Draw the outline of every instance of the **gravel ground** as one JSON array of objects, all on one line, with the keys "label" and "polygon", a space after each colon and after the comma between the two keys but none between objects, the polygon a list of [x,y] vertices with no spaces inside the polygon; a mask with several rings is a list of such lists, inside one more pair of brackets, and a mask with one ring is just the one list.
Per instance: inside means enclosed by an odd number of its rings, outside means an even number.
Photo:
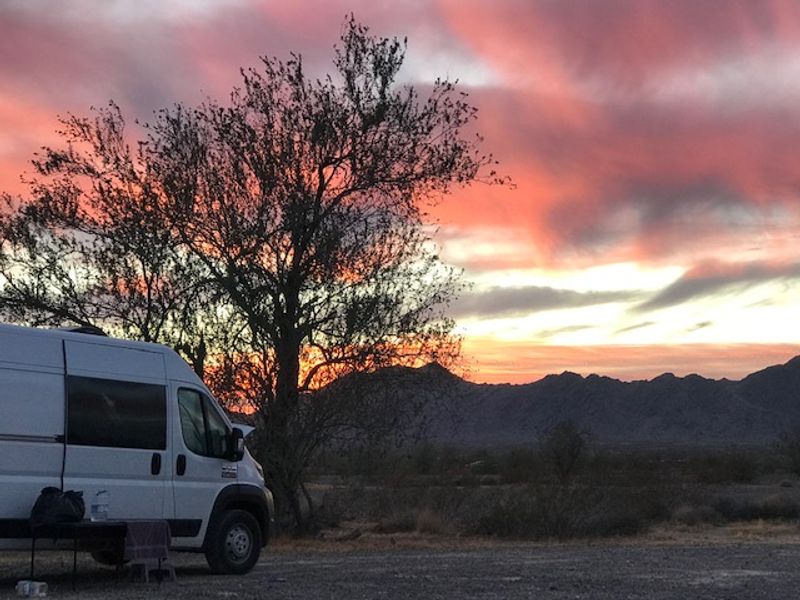
[{"label": "gravel ground", "polygon": [[[87,557],[80,558],[77,591],[72,591],[70,582],[71,554],[51,553],[37,562],[37,578],[50,584],[50,597],[93,599],[163,598],[198,599],[302,598],[307,599],[392,598],[414,599],[459,598],[503,599],[541,598],[548,599],[754,599],[797,598],[800,590],[800,543],[768,542],[722,544],[664,543],[500,544],[462,549],[361,549],[327,552],[288,548],[276,553],[266,552],[257,567],[245,577],[209,575],[201,555],[176,555],[177,582],[143,584],[96,565]],[[27,575],[28,555],[17,552],[0,557],[0,597],[13,597],[15,581]]]}]

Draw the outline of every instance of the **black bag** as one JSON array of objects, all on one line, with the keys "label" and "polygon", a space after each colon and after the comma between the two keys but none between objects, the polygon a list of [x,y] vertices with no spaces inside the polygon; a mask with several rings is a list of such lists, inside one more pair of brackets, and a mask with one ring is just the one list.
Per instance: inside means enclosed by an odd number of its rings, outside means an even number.
[{"label": "black bag", "polygon": [[32,509],[30,517],[31,526],[38,526],[81,521],[85,513],[85,505],[83,499],[83,492],[73,491],[62,491],[54,486],[43,488]]}]

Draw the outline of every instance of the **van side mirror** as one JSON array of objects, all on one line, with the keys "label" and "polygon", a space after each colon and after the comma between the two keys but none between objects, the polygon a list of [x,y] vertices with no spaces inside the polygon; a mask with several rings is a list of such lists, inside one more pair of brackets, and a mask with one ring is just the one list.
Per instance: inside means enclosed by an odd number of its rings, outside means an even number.
[{"label": "van side mirror", "polygon": [[230,445],[229,460],[236,462],[241,461],[244,455],[245,450],[244,435],[242,430],[236,427],[231,430],[230,437]]}]

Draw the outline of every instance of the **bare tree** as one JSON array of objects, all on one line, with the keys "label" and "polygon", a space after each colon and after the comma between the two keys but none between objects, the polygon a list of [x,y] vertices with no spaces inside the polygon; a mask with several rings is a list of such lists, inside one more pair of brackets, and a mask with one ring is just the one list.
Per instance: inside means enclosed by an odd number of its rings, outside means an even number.
[{"label": "bare tree", "polygon": [[[433,361],[448,364],[459,352],[444,308],[459,286],[459,274],[438,259],[425,209],[456,188],[477,181],[498,182],[491,156],[479,153],[480,136],[466,134],[478,113],[454,82],[439,80],[421,96],[414,87],[396,82],[405,54],[405,41],[375,37],[350,17],[334,53],[334,73],[322,79],[309,79],[297,54],[285,62],[264,57],[260,68],[243,71],[243,83],[224,105],[210,100],[194,109],[179,105],[158,112],[133,152],[125,143],[124,120],[114,105],[91,120],[71,117],[65,121],[66,151],[47,150],[35,163],[42,180],[33,182],[33,199],[3,223],[0,253],[0,306],[15,320],[109,325],[122,335],[173,343],[195,362],[219,397],[231,407],[254,411],[267,449],[260,455],[277,499],[289,510],[301,531],[308,523],[300,504],[304,469],[320,444],[342,430],[355,431],[371,395],[321,393],[326,385],[349,374],[374,371],[393,365],[417,366]],[[224,325],[214,329],[213,348],[208,347],[207,319]],[[382,431],[408,421],[386,418]]]},{"label": "bare tree", "polygon": [[586,438],[588,434],[579,430],[572,420],[558,422],[545,436],[541,445],[543,456],[547,461],[561,486],[568,486],[587,454],[587,443]]},{"label": "bare tree", "polygon": [[458,186],[478,180],[495,182],[492,157],[478,152],[480,137],[468,138],[464,132],[477,113],[453,82],[437,81],[422,100],[414,88],[395,84],[406,53],[404,41],[373,37],[351,18],[345,25],[340,45],[335,48],[335,73],[323,79],[308,79],[299,55],[285,62],[264,57],[261,68],[243,71],[243,84],[224,106],[210,101],[193,111],[180,106],[162,112],[151,128],[148,162],[162,182],[168,213],[178,218],[174,230],[182,244],[201,261],[247,326],[248,372],[245,388],[260,416],[269,444],[265,467],[302,527],[298,494],[303,468],[291,432],[298,426],[305,394],[347,373],[400,364],[412,365],[446,357],[452,352],[451,323],[442,310],[457,285],[457,273],[440,262],[432,246],[423,208]]}]

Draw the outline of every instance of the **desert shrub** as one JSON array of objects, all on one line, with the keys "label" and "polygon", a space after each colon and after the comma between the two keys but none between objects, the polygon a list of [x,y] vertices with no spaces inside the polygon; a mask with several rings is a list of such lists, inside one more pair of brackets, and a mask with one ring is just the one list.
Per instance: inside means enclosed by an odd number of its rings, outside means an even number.
[{"label": "desert shrub", "polygon": [[673,470],[673,461],[659,452],[630,449],[605,449],[595,448],[587,458],[586,465],[583,475],[583,480],[589,484],[605,486],[648,487],[660,485],[675,481]]},{"label": "desert shrub", "polygon": [[415,446],[402,448],[382,453],[371,452],[363,448],[347,449],[336,453],[328,449],[313,466],[313,473],[317,476],[327,476],[334,475],[344,480],[358,479],[370,484],[394,486],[437,485],[449,485],[466,476],[496,475],[500,472],[498,458],[488,450],[470,450],[458,449],[451,446],[438,446],[428,442],[422,442]]},{"label": "desert shrub", "polygon": [[800,514],[800,507],[795,500],[779,495],[775,495],[761,500],[738,500],[726,496],[717,498],[713,505],[716,512],[728,521],[774,520],[789,519],[796,519]]},{"label": "desert shrub", "polygon": [[393,488],[369,486],[355,486],[335,488],[325,493],[319,512],[320,520],[331,526],[345,520],[359,520],[377,523],[376,531],[386,533],[408,532],[473,534],[522,539],[598,537],[637,533],[654,522],[671,518],[674,507],[681,503],[688,504],[690,498],[678,497],[672,489],[658,486],[606,486],[573,484],[568,486],[535,485],[455,487],[447,486]]},{"label": "desert shrub", "polygon": [[399,488],[380,487],[364,491],[365,507],[361,516],[367,520],[378,521],[385,518],[406,512],[413,512],[414,503],[413,499],[414,495],[414,490],[410,488]]},{"label": "desert shrub", "polygon": [[479,513],[473,523],[467,525],[470,533],[508,538],[537,538],[545,535],[541,523],[546,517],[541,509],[540,500],[534,490],[527,488],[527,493],[515,493],[500,495],[490,500]]},{"label": "desert shrub", "polygon": [[596,537],[619,535],[632,535],[645,529],[651,524],[669,519],[675,501],[673,489],[659,485],[628,486],[614,486],[600,487],[594,497],[594,503],[590,505],[585,520],[583,536]]},{"label": "desert shrub", "polygon": [[713,507],[706,505],[696,505],[682,504],[672,511],[672,520],[678,523],[691,526],[697,525],[703,523],[719,523],[721,518],[719,513]]},{"label": "desert shrub", "polygon": [[386,533],[417,531],[424,533],[442,533],[446,531],[457,531],[463,504],[475,492],[451,487],[434,487],[427,489],[414,488],[405,490],[372,490],[372,499],[367,503],[370,511],[367,516],[371,520],[377,521],[376,531]]},{"label": "desert shrub", "polygon": [[322,503],[316,508],[315,513],[316,527],[338,527],[342,521],[347,520],[346,510],[346,505],[341,501],[340,496],[330,494],[323,497]]},{"label": "desert shrub", "polygon": [[367,513],[370,495],[365,492],[365,486],[359,482],[354,482],[348,485],[329,488],[323,494],[321,500],[315,510],[316,526],[321,527],[337,527],[343,521],[356,520]]},{"label": "desert shrub", "polygon": [[428,488],[417,502],[417,507],[422,507],[422,509],[428,509],[441,515],[446,516],[451,519],[455,519],[459,513],[466,499],[475,492],[470,490],[464,490],[451,487]]},{"label": "desert shrub", "polygon": [[662,490],[570,485],[560,486],[528,486],[510,490],[491,499],[482,514],[468,530],[472,533],[500,537],[530,539],[588,537],[597,537],[637,533],[653,522],[664,518],[670,512]]},{"label": "desert shrub", "polygon": [[500,476],[505,483],[531,483],[542,480],[543,462],[538,454],[535,450],[528,448],[514,448],[501,457],[500,456],[498,467]]},{"label": "desert shrub", "polygon": [[375,526],[374,531],[380,533],[391,533],[410,532],[415,530],[416,526],[416,516],[412,510],[405,509],[396,511],[381,518]]},{"label": "desert shrub", "polygon": [[800,425],[796,425],[782,432],[778,437],[776,444],[776,449],[785,461],[787,469],[796,475],[800,475]]},{"label": "desert shrub", "polygon": [[487,474],[480,476],[478,481],[479,485],[484,486],[497,486],[501,484],[501,476],[494,474]]},{"label": "desert shrub", "polygon": [[459,487],[475,487],[480,485],[480,477],[474,474],[470,473],[462,473],[455,476],[452,480],[452,484]]},{"label": "desert shrub", "polygon": [[728,497],[718,497],[713,503],[713,508],[721,517],[727,521],[737,520],[739,517],[739,510],[741,503],[736,501],[732,498]]},{"label": "desert shrub", "polygon": [[711,484],[736,483],[748,483],[754,480],[758,472],[758,464],[755,456],[743,450],[733,449],[722,451],[707,451],[692,455],[686,462],[686,470],[687,478],[700,483]]},{"label": "desert shrub", "polygon": [[310,473],[315,476],[324,475],[334,475],[347,480],[358,479],[369,482],[382,481],[388,477],[406,477],[412,470],[407,460],[398,460],[398,457],[384,450],[379,451],[366,447],[342,449],[325,449],[310,467]]},{"label": "desert shrub", "polygon": [[[655,522],[671,521],[688,525],[750,519],[786,519],[800,517],[800,507],[792,500],[779,495],[760,501],[712,496],[711,484],[747,482],[763,472],[766,454],[763,450],[635,450],[628,448],[587,448],[563,485],[540,447],[520,448],[502,452],[421,446],[399,450],[380,463],[372,461],[373,479],[362,476],[333,480],[356,482],[338,486],[325,492],[317,516],[320,525],[330,527],[348,519],[378,523],[378,531],[394,532],[411,531],[463,533],[525,539],[591,537],[637,533]],[[328,465],[334,461],[357,466],[360,458],[328,455]]]},{"label": "desert shrub", "polygon": [[421,533],[436,534],[444,533],[447,527],[443,515],[429,507],[424,507],[417,512],[415,524],[415,530]]},{"label": "desert shrub", "polygon": [[769,497],[760,502],[760,519],[783,519],[792,520],[797,519],[800,514],[800,507],[796,501],[787,497],[778,495]]},{"label": "desert shrub", "polygon": [[701,449],[673,449],[647,450],[627,448],[595,448],[588,457],[581,475],[581,481],[604,485],[650,486],[655,485],[676,485],[746,483],[753,482],[760,474],[776,472],[776,460],[762,449],[755,448]]},{"label": "desert shrub", "polygon": [[427,442],[419,445],[415,448],[412,454],[412,463],[415,474],[426,475],[433,473],[437,462],[437,448],[432,444]]}]

